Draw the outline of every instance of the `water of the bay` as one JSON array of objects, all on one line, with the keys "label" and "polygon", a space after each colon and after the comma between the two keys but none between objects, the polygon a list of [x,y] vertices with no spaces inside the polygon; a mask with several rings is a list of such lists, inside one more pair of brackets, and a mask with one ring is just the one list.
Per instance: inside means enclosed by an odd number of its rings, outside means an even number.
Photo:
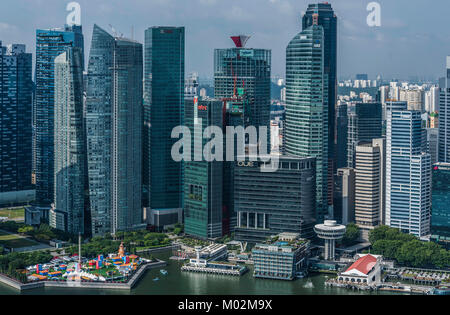
[{"label": "water of the bay", "polygon": [[[68,295],[72,294],[77,295],[98,295],[121,294],[146,295],[324,295],[377,294],[386,294],[388,293],[364,292],[353,291],[345,289],[325,287],[324,281],[330,276],[323,274],[311,275],[307,278],[293,281],[270,280],[264,279],[255,279],[252,274],[252,269],[241,277],[224,276],[183,272],[179,271],[182,264],[183,263],[169,260],[171,252],[155,254],[153,256],[162,259],[168,262],[168,266],[163,268],[169,272],[166,276],[162,275],[159,269],[149,270],[135,287],[131,291],[127,290],[108,290],[65,288],[47,288],[28,290],[21,293],[14,289],[0,283],[0,295],[11,294],[18,294],[31,295],[35,294],[56,295]],[[160,281],[152,281],[158,277]]]}]

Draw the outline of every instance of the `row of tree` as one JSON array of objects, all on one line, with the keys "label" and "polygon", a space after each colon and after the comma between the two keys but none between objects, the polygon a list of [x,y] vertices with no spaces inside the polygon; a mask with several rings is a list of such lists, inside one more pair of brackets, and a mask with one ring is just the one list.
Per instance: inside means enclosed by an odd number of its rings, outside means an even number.
[{"label": "row of tree", "polygon": [[450,268],[450,252],[434,242],[423,242],[416,238],[414,235],[403,233],[397,229],[386,226],[381,226],[369,232],[369,240],[372,245],[372,253],[382,255],[387,258],[396,260],[399,263],[406,266],[422,268],[432,267],[445,268]]},{"label": "row of tree", "polygon": [[5,255],[0,255],[0,273],[5,274],[12,278],[16,279],[24,283],[26,282],[26,275],[20,271],[23,270],[28,266],[39,264],[43,264],[49,262],[53,256],[47,251],[34,251],[36,252],[22,253],[12,253]]}]

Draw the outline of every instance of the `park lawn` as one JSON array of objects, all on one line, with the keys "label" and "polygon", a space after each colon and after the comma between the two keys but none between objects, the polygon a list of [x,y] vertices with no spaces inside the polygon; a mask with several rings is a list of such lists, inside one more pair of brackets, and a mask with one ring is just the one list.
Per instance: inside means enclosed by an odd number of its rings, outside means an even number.
[{"label": "park lawn", "polygon": [[38,243],[29,239],[25,238],[21,238],[21,237],[15,234],[11,234],[5,233],[0,231],[0,245],[10,248],[19,248],[37,245]]},{"label": "park lawn", "polygon": [[16,208],[12,209],[4,208],[5,209],[0,209],[0,217],[6,217],[10,220],[24,220],[25,213],[25,209],[23,208]]}]

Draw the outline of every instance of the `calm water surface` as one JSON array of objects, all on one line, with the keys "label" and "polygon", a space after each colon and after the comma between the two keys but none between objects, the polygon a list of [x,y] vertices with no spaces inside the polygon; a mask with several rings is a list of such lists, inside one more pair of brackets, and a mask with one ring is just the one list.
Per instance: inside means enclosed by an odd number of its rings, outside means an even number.
[{"label": "calm water surface", "polygon": [[[143,295],[259,295],[317,295],[321,294],[336,295],[363,294],[378,294],[369,292],[360,292],[337,288],[333,288],[325,287],[324,282],[328,276],[323,274],[311,276],[305,279],[301,279],[294,281],[283,281],[277,280],[255,279],[252,275],[252,269],[241,277],[224,276],[182,272],[180,270],[181,263],[169,260],[171,252],[154,254],[155,257],[168,261],[169,265],[164,267],[168,272],[167,276],[162,275],[158,269],[148,271],[141,280],[131,291],[123,290],[108,290],[65,288],[47,288],[28,290],[21,294],[28,295],[39,294],[62,295],[78,294],[93,295],[126,294]],[[0,284],[0,295],[11,294],[20,294],[20,292],[7,286]],[[157,276],[161,280],[153,281]]]}]

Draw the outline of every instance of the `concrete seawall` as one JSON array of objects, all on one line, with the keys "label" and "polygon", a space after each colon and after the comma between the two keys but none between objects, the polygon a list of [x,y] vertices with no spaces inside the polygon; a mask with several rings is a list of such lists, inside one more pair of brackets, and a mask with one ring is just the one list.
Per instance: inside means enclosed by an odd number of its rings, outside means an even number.
[{"label": "concrete seawall", "polygon": [[167,262],[160,260],[156,262],[148,263],[140,266],[136,272],[127,283],[92,282],[61,281],[41,281],[23,284],[16,280],[10,278],[4,275],[0,275],[0,282],[1,282],[16,289],[21,291],[26,290],[49,287],[58,288],[78,288],[97,289],[120,290],[131,290],[142,277],[146,272],[148,270],[155,268],[166,266]]}]

